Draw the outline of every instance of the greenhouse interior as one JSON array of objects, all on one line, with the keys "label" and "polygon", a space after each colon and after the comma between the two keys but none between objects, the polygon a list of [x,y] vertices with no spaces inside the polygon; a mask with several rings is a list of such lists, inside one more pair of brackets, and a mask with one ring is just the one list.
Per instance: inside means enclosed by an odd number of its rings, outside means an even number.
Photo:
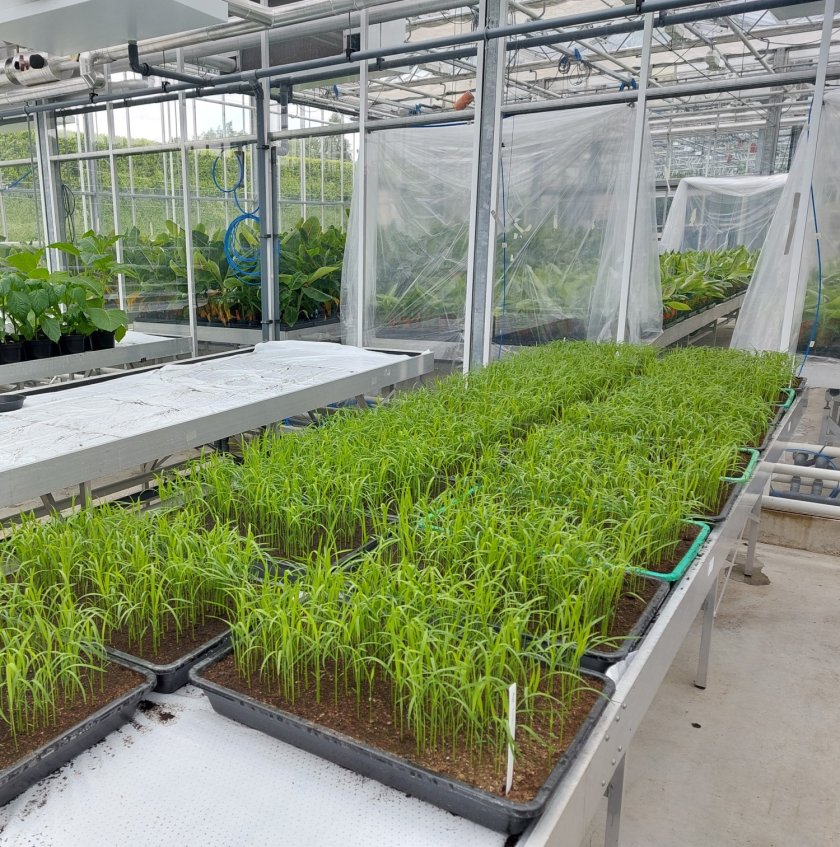
[{"label": "greenhouse interior", "polygon": [[10,0],[0,0],[0,654],[0,847],[355,845],[382,847],[827,847],[840,843],[840,616],[840,11],[833,0],[477,0]]}]

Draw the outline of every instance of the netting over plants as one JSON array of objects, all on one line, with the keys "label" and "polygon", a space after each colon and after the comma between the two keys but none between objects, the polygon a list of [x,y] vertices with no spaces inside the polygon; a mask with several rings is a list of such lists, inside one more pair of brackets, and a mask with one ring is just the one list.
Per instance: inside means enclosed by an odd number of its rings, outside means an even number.
[{"label": "netting over plants", "polygon": [[682,179],[677,187],[664,227],[660,244],[662,251],[712,251],[741,246],[754,250],[761,247],[780,199],[788,175],[779,174],[767,176],[707,178],[693,177]]},{"label": "netting over plants", "polygon": [[[807,130],[803,131],[779,205],[770,227],[733,335],[732,346],[744,349],[804,351],[813,337],[812,354],[840,356],[840,244],[833,236],[840,226],[840,146],[836,143],[840,130],[840,91],[825,97],[812,181],[809,183],[806,165]],[[803,203],[807,204],[807,222],[804,248],[798,274],[798,286],[793,303],[793,317],[790,334],[786,330],[784,318],[791,272],[794,226],[797,213]]]},{"label": "netting over plants", "polygon": [[[495,206],[498,233],[493,298],[493,341],[499,344],[535,344],[558,338],[614,339],[617,331],[627,214],[634,111],[624,105],[508,119],[503,123],[499,194]],[[473,157],[473,129],[467,125],[382,131],[371,135],[368,150],[366,277],[360,291],[359,267],[361,199],[359,190],[354,193],[344,266],[342,294],[344,330],[347,341],[356,340],[354,306],[361,298],[365,344],[395,339],[440,342],[437,354],[459,359],[462,354],[469,238],[470,181]],[[650,141],[646,138],[637,220],[626,338],[636,342],[661,331],[661,304],[655,232],[654,180]]]}]

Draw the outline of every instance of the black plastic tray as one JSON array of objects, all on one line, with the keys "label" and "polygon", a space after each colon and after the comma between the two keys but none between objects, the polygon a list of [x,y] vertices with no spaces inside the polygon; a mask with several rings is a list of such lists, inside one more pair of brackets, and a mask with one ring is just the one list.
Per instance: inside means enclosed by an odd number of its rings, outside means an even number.
[{"label": "black plastic tray", "polygon": [[23,406],[25,399],[25,395],[19,394],[0,394],[0,413],[19,410]]},{"label": "black plastic tray", "polygon": [[584,669],[583,674],[599,681],[604,691],[573,740],[533,800],[527,803],[513,802],[473,787],[462,781],[444,776],[413,764],[404,759],[368,746],[354,739],[265,704],[206,679],[201,674],[206,669],[229,654],[229,646],[207,658],[190,671],[190,681],[205,692],[214,710],[224,716],[365,776],[494,830],[514,835],[520,833],[542,814],[549,797],[565,775],[615,690],[613,682],[603,675]]},{"label": "black plastic tray", "polygon": [[667,582],[660,582],[649,577],[636,577],[644,581],[658,583],[659,587],[628,634],[622,640],[618,647],[610,649],[592,649],[585,652],[581,660],[582,668],[601,673],[605,672],[610,666],[626,659],[630,653],[636,649],[650,627],[669,593],[672,584]]},{"label": "black plastic tray", "polygon": [[722,522],[728,517],[732,510],[735,501],[741,492],[744,483],[728,483],[730,490],[723,504],[719,513],[715,515],[709,515],[701,514],[692,516],[692,520],[696,520],[713,524]]},{"label": "black plastic tray", "polygon": [[[281,579],[288,572],[291,576],[293,582],[305,569],[305,565],[282,559],[271,558],[267,565],[261,561],[254,561],[251,566],[251,572],[257,580],[263,580],[267,574],[270,579]],[[337,559],[335,565],[336,569],[352,569],[357,559],[364,554],[373,551],[379,544],[379,537],[371,537],[366,543],[343,554]]]},{"label": "black plastic tray", "polygon": [[144,695],[152,689],[154,682],[152,674],[131,665],[131,669],[137,672],[146,679],[128,692],[11,766],[0,772],[0,806],[4,805],[36,783],[98,742],[130,719]]},{"label": "black plastic tray", "polygon": [[107,654],[118,661],[142,672],[151,674],[155,677],[154,690],[161,693],[172,693],[188,683],[190,669],[195,665],[216,650],[228,647],[230,640],[230,630],[226,630],[175,661],[171,663],[163,665],[154,664],[140,657],[111,648],[106,648]]}]

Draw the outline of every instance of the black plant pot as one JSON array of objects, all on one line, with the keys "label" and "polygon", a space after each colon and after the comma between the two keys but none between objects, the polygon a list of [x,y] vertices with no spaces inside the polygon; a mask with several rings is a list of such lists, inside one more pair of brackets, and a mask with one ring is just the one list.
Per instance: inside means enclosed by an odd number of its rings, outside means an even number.
[{"label": "black plant pot", "polygon": [[85,336],[77,332],[72,334],[62,335],[59,340],[59,350],[62,355],[80,354],[84,352],[85,348]]},{"label": "black plant pot", "polygon": [[26,359],[28,360],[49,358],[52,354],[52,342],[46,338],[35,338],[24,342],[24,351]]},{"label": "black plant pot", "polygon": [[99,330],[95,330],[90,336],[91,350],[101,350],[110,349],[115,346],[115,335],[113,331]]},{"label": "black plant pot", "polygon": [[23,341],[7,341],[0,344],[0,364],[8,364],[20,362],[22,358]]}]

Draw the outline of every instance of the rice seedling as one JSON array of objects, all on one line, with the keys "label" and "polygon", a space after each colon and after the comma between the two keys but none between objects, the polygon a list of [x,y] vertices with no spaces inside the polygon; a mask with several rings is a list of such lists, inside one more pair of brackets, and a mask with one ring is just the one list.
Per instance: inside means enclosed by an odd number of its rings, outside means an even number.
[{"label": "rice seedling", "polygon": [[1,565],[10,572],[9,581],[43,590],[60,585],[73,603],[96,612],[97,625],[106,643],[120,634],[132,648],[156,654],[165,638],[192,637],[209,619],[225,617],[229,606],[231,588],[248,580],[250,567],[262,554],[254,540],[220,524],[205,530],[202,513],[191,508],[168,512],[138,512],[110,506],[82,510],[65,521],[26,521],[9,537],[0,554]]},{"label": "rice seedling", "polygon": [[0,586],[0,708],[0,730],[8,731],[16,750],[21,738],[54,725],[59,705],[77,700],[86,701],[101,682],[106,662],[95,615],[91,610],[78,608],[66,590],[58,585],[39,591],[30,586],[8,582]]}]

